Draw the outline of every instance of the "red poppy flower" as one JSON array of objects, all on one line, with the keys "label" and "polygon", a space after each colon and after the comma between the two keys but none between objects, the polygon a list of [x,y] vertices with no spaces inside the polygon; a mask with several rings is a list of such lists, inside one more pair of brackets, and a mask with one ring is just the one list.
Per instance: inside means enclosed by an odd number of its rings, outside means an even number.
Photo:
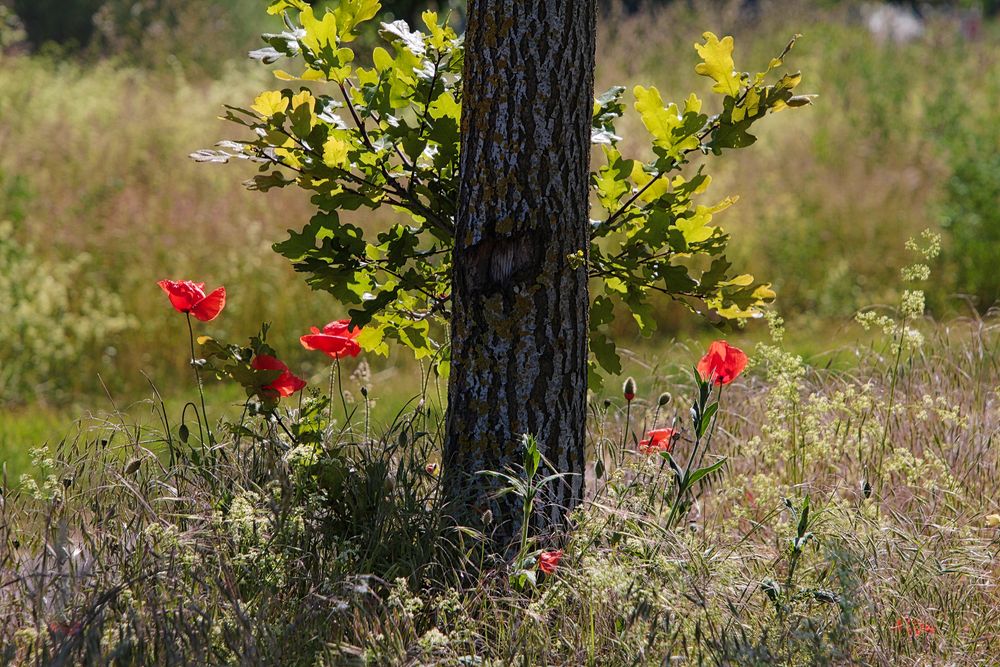
[{"label": "red poppy flower", "polygon": [[278,378],[267,385],[261,387],[261,391],[274,393],[281,397],[288,397],[306,387],[305,381],[291,373],[286,364],[271,355],[257,355],[251,363],[251,367],[256,370],[278,370],[282,371]]},{"label": "red poppy flower", "polygon": [[439,464],[435,463],[430,463],[425,466],[425,471],[428,475],[435,476],[437,475],[439,468]]},{"label": "red poppy flower", "polygon": [[157,283],[168,295],[171,303],[176,310],[183,313],[190,313],[200,320],[207,322],[216,318],[224,308],[226,300],[226,293],[225,288],[221,287],[206,295],[205,284],[186,280],[182,281],[162,280]]},{"label": "red poppy flower", "polygon": [[700,361],[697,366],[697,370],[704,380],[713,382],[717,385],[725,385],[730,383],[743,372],[747,365],[748,361],[747,355],[740,349],[730,345],[725,341],[716,341],[711,344],[707,353]]},{"label": "red poppy flower", "polygon": [[540,570],[547,575],[553,574],[556,570],[563,555],[563,550],[550,550],[540,554],[538,558],[538,565]]},{"label": "red poppy flower", "polygon": [[649,431],[646,438],[639,442],[639,451],[644,454],[654,454],[662,452],[671,452],[673,448],[674,440],[677,434],[675,430],[670,428],[658,429]]},{"label": "red poppy flower", "polygon": [[932,625],[914,618],[905,616],[898,619],[893,627],[894,631],[905,631],[908,637],[918,637],[923,634],[935,634],[936,630]]},{"label": "red poppy flower", "polygon": [[311,334],[305,335],[299,339],[305,349],[321,351],[331,358],[348,357],[356,357],[362,350],[356,340],[361,332],[361,327],[350,328],[350,321],[346,319],[328,323],[322,330],[316,327],[311,327]]}]

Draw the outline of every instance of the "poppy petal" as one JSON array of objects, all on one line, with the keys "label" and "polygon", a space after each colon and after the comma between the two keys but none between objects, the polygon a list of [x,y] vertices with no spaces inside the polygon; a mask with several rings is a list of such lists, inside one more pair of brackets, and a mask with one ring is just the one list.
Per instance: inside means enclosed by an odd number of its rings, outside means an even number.
[{"label": "poppy petal", "polygon": [[747,355],[740,349],[730,345],[725,341],[716,341],[711,344],[707,353],[699,362],[697,366],[697,371],[705,381],[711,381],[717,385],[729,384],[745,370],[748,362]]},{"label": "poppy petal", "polygon": [[286,364],[271,355],[256,355],[251,363],[251,367],[257,370],[278,370],[283,371],[279,377],[267,385],[260,388],[263,393],[273,392],[279,397],[288,397],[304,388],[308,383],[291,373]]},{"label": "poppy petal", "polygon": [[330,341],[331,337],[324,334],[315,333],[313,334],[305,335],[300,337],[300,342],[305,349],[312,351],[318,351],[327,352],[331,346]]},{"label": "poppy petal", "polygon": [[300,342],[306,350],[319,351],[323,352],[332,358],[343,357],[356,357],[361,351],[360,345],[354,340],[348,337],[323,334],[311,334],[300,337]]},{"label": "poppy petal", "polygon": [[288,397],[304,388],[307,384],[305,381],[291,373],[290,371],[286,371],[276,380],[272,383],[269,388],[275,390],[281,397]]},{"label": "poppy petal", "polygon": [[285,364],[273,356],[265,354],[259,354],[254,357],[251,363],[251,367],[256,370],[280,370],[285,371],[289,369]]},{"label": "poppy petal", "polygon": [[663,429],[655,429],[648,432],[647,437],[639,442],[639,451],[643,454],[652,454],[662,452],[671,452],[673,448],[676,431],[671,428],[665,428]]},{"label": "poppy petal", "polygon": [[563,550],[555,550],[541,553],[538,558],[538,565],[540,570],[547,575],[553,574],[556,570],[563,555]]},{"label": "poppy petal", "polygon": [[224,287],[220,287],[211,293],[194,305],[190,312],[198,319],[207,322],[215,319],[221,312],[225,306],[226,300],[226,291]]},{"label": "poppy petal", "polygon": [[184,281],[162,280],[157,283],[168,296],[173,307],[180,312],[185,313],[189,313],[196,304],[201,300],[205,298],[204,283],[195,283],[191,281]]},{"label": "poppy petal", "polygon": [[[351,321],[347,319],[343,319],[328,323],[322,328],[322,333],[330,335],[344,336],[349,334]],[[356,333],[360,328],[355,328]]]}]

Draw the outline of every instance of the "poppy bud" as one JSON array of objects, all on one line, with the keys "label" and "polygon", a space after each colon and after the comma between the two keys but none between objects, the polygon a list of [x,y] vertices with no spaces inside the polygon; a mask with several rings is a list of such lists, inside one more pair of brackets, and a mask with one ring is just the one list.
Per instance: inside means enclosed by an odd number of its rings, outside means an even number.
[{"label": "poppy bud", "polygon": [[869,481],[865,480],[863,484],[862,489],[863,496],[867,499],[871,497],[872,493],[872,487]]},{"label": "poppy bud", "polygon": [[635,398],[636,392],[636,383],[634,379],[630,375],[625,381],[623,388],[623,394],[627,402],[631,402]]},{"label": "poppy bud", "polygon": [[666,406],[672,399],[672,395],[668,392],[664,392],[659,396],[658,401],[658,405],[661,407]]},{"label": "poppy bud", "polygon": [[610,408],[611,404],[611,403],[610,399],[605,399],[603,402],[604,408],[606,409]]},{"label": "poppy bud", "polygon": [[368,398],[368,391],[366,387],[362,386],[360,390],[361,393],[364,398]]}]

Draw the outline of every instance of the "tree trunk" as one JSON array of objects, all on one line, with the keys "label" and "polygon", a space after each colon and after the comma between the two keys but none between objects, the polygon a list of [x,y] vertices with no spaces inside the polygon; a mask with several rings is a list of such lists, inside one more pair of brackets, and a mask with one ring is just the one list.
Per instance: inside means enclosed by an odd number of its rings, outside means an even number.
[{"label": "tree trunk", "polygon": [[451,364],[445,458],[447,491],[453,514],[468,526],[490,509],[493,521],[484,525],[499,548],[520,529],[520,505],[516,497],[492,498],[497,482],[475,472],[520,465],[522,435],[535,435],[541,452],[559,472],[569,474],[562,483],[549,484],[533,521],[540,527],[560,526],[566,512],[581,500],[584,484],[589,302],[586,263],[569,259],[573,255],[587,257],[589,242],[588,190],[597,0],[470,0],[463,91],[461,181],[455,245]]}]

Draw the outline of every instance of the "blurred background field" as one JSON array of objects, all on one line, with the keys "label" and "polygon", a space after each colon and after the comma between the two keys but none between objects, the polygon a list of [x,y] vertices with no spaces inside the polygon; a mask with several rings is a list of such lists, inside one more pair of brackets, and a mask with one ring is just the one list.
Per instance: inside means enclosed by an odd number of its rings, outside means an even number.
[{"label": "blurred background field", "polygon": [[[161,278],[190,278],[228,287],[230,299],[225,315],[198,332],[238,342],[257,332],[262,319],[272,323],[271,342],[298,372],[324,387],[329,368],[297,345],[299,334],[346,313],[329,295],[311,292],[269,245],[308,221],[312,207],[303,193],[290,190],[260,195],[241,186],[253,173],[247,165],[211,166],[191,162],[187,154],[234,134],[218,117],[223,103],[249,105],[258,91],[277,86],[268,71],[244,57],[262,31],[281,30],[259,0],[0,0],[0,458],[13,473],[27,465],[29,447],[72,433],[77,417],[117,407],[150,414],[151,382],[172,406],[191,386],[185,325],[154,284]],[[655,84],[669,101],[709,87],[694,72],[694,44],[704,30],[736,36],[737,62],[763,68],[795,32],[803,35],[788,63],[806,74],[801,90],[820,94],[813,109],[766,123],[757,146],[712,165],[716,179],[707,198],[741,197],[718,221],[733,235],[733,263],[774,282],[792,347],[810,356],[828,352],[860,338],[851,316],[862,306],[896,302],[906,239],[929,227],[944,232],[945,248],[928,295],[931,314],[937,319],[985,314],[1000,296],[1000,31],[990,2],[887,6],[844,2],[680,0],[608,5],[600,23],[598,89],[620,84]],[[660,334],[644,341],[624,319],[615,333],[623,345],[655,354],[678,336],[716,336],[681,309],[665,302],[659,312]],[[389,415],[417,389],[420,369],[400,358],[370,360],[382,391],[379,413]],[[418,2],[385,2],[388,13],[409,19],[421,8]],[[743,342],[766,335],[754,323],[730,337]],[[212,386],[213,397],[239,403],[231,388]],[[641,123],[632,115],[625,135],[642,136]],[[361,211],[353,218],[363,224],[381,224]]]}]

